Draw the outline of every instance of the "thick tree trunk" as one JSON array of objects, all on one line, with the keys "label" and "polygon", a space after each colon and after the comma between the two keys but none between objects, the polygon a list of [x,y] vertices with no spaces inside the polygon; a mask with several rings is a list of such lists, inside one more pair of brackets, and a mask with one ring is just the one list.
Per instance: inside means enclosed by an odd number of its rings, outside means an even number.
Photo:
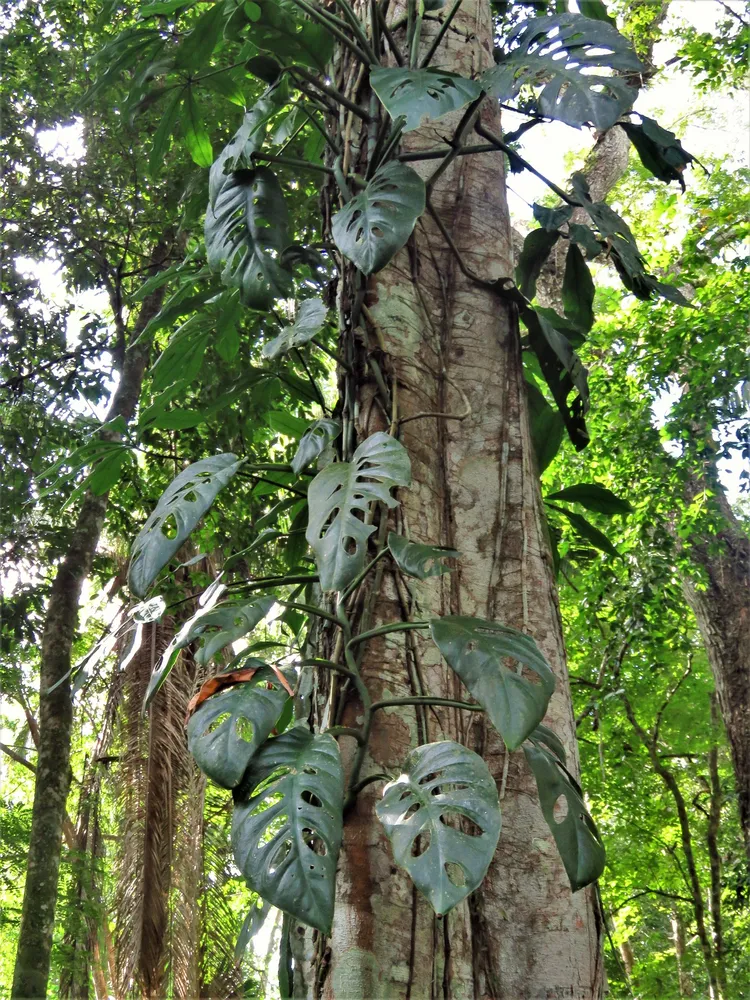
[{"label": "thick tree trunk", "polygon": [[[505,301],[467,280],[430,215],[424,215],[409,246],[368,283],[361,314],[351,288],[341,283],[340,311],[346,339],[359,343],[358,380],[350,385],[349,410],[360,439],[392,424],[376,382],[363,372],[372,359],[383,365],[402,440],[411,456],[414,486],[400,495],[399,528],[412,539],[457,548],[463,554],[454,573],[414,585],[385,572],[376,580],[367,627],[417,611],[420,618],[449,614],[477,615],[521,628],[536,639],[557,672],[558,686],[546,720],[565,744],[577,769],[574,729],[558,608],[531,454],[518,327]],[[397,768],[412,746],[445,738],[457,739],[482,753],[496,779],[502,796],[503,829],[497,854],[483,886],[444,918],[437,918],[394,861],[373,809],[381,790],[368,785],[347,818],[339,867],[333,932],[329,945],[308,935],[310,967],[302,974],[303,947],[296,941],[295,995],[340,1000],[452,997],[518,1000],[534,997],[596,998],[601,994],[600,923],[592,890],[573,895],[540,810],[535,786],[520,752],[509,757],[488,722],[452,709],[434,708],[422,713],[401,709],[377,713],[364,774]],[[433,191],[433,204],[468,266],[489,280],[510,274],[509,225],[501,157],[484,155],[456,158]],[[360,669],[374,698],[419,694],[460,698],[463,689],[430,642],[399,633],[369,645]],[[487,0],[465,0],[443,45],[437,65],[472,77],[492,61],[492,23]],[[461,118],[459,114],[410,135],[410,148],[439,146]],[[497,131],[499,110],[485,101],[483,122]],[[342,722],[354,725],[360,707],[348,704]],[[427,177],[435,161],[418,168]]]},{"label": "thick tree trunk", "polygon": [[[88,492],[83,500],[67,552],[58,569],[51,589],[41,646],[38,760],[25,888],[12,992],[13,1000],[35,1000],[46,997],[54,926],[63,827],[71,778],[70,753],[73,712],[69,679],[61,680],[70,672],[72,648],[76,631],[81,590],[89,573],[103,527],[108,495],[96,496]],[[145,342],[126,352],[119,382],[107,414],[107,421],[121,415],[128,422],[135,412],[149,353],[149,345]],[[144,299],[134,330],[134,339],[161,307],[163,289]],[[165,257],[165,247],[158,247],[153,256],[154,266]]]},{"label": "thick tree trunk", "polygon": [[721,518],[721,527],[716,535],[690,539],[689,554],[692,562],[702,571],[700,578],[683,576],[683,590],[697,621],[715,680],[720,709],[728,739],[735,776],[739,813],[746,850],[750,861],[750,539],[735,517],[723,491],[715,476],[696,478],[689,483],[686,499],[690,502],[707,487],[713,495],[712,500]]}]

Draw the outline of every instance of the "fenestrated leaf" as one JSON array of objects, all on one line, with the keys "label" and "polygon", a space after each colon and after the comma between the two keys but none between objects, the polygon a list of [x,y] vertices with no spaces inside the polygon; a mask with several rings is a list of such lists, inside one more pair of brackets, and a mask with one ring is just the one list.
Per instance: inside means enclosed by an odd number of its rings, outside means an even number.
[{"label": "fenestrated leaf", "polygon": [[309,521],[306,538],[315,553],[321,588],[325,591],[345,589],[363,568],[366,552],[366,542],[376,526],[366,523],[357,516],[357,511],[367,515],[370,504],[379,500],[391,508],[397,505],[390,493],[391,488],[411,484],[411,471],[408,453],[396,439],[383,432],[379,432],[367,438],[356,450],[350,463],[339,462],[329,465],[316,476],[308,489]]},{"label": "fenestrated leaf", "polygon": [[536,283],[546,260],[560,237],[560,233],[556,230],[551,231],[544,228],[539,228],[531,231],[526,237],[516,267],[516,283],[523,294],[529,299],[533,299],[536,291]]},{"label": "fenestrated leaf", "polygon": [[438,915],[444,915],[481,884],[494,853],[501,829],[501,815],[496,786],[484,761],[473,751],[453,741],[442,741],[415,748],[407,757],[402,775],[385,786],[382,800],[376,805],[376,812],[390,840],[395,861],[408,872],[418,889],[425,895]]},{"label": "fenestrated leaf", "polygon": [[632,512],[633,508],[630,502],[617,496],[610,490],[596,483],[584,483],[571,486],[547,495],[546,500],[560,500],[578,503],[590,510],[610,516],[617,514],[628,514]]},{"label": "fenestrated leaf", "polygon": [[204,459],[191,465],[177,476],[163,494],[135,540],[132,548],[128,576],[128,585],[135,595],[142,598],[157,575],[192,532],[198,521],[210,507],[219,492],[232,478],[243,462],[233,454],[227,453]]},{"label": "fenestrated leaf", "polygon": [[264,358],[272,360],[294,348],[300,347],[316,336],[320,331],[325,323],[327,310],[321,299],[311,298],[303,301],[298,305],[294,323],[290,326],[285,327],[279,335],[264,345],[262,352]]},{"label": "fenestrated leaf", "polygon": [[[487,620],[465,616],[446,616],[430,622],[432,637],[447,662],[486,711],[509,749],[516,749],[541,721],[555,687],[555,678],[547,661],[531,637],[515,629]],[[533,682],[506,666],[503,661],[509,656],[535,673],[538,682]]]},{"label": "fenestrated leaf", "polygon": [[611,127],[623,113],[632,106],[636,93],[621,76],[605,76],[588,72],[593,68],[608,67],[612,69],[639,72],[643,67],[626,39],[609,23],[584,17],[578,13],[533,18],[518,25],[506,36],[505,49],[496,66],[485,72],[481,79],[486,90],[501,101],[516,97],[523,85],[542,85],[537,103],[540,113],[578,127],[589,121],[602,131]]},{"label": "fenestrated leaf", "polygon": [[225,285],[239,288],[243,302],[250,307],[263,310],[268,309],[276,298],[287,297],[292,290],[292,276],[278,262],[277,257],[289,243],[289,215],[281,188],[274,174],[267,167],[258,167],[251,170],[239,170],[224,176],[213,206],[207,209],[205,224],[205,238],[208,263],[212,270],[220,272]]},{"label": "fenestrated leaf", "polygon": [[[604,848],[595,825],[586,808],[580,788],[552,753],[538,742],[524,745],[523,750],[537,783],[543,815],[552,833],[569,879],[574,892],[592,883],[602,874],[606,858]],[[559,811],[560,819],[556,818],[555,806],[562,797],[567,807],[565,813]]]},{"label": "fenestrated leaf", "polygon": [[[250,761],[272,732],[289,696],[273,670],[263,666],[249,680],[237,684],[205,700],[190,718],[187,728],[188,747],[201,770],[216,783],[226,788],[234,788],[239,784]],[[294,671],[288,671],[288,679],[293,686],[297,678]]]},{"label": "fenestrated leaf", "polygon": [[596,548],[616,558],[620,557],[618,551],[604,534],[583,516],[554,504],[548,503],[548,506],[562,514],[571,524],[578,534]]},{"label": "fenestrated leaf", "polygon": [[332,233],[334,241],[343,254],[365,274],[376,272],[385,266],[409,238],[419,217],[425,209],[425,185],[419,175],[408,166],[397,161],[391,161],[378,169],[366,187],[332,217]]},{"label": "fenestrated leaf", "polygon": [[189,641],[193,641],[200,636],[202,640],[193,657],[199,665],[204,666],[225,647],[253,631],[268,614],[275,604],[275,597],[263,595],[247,603],[222,604],[207,611],[194,624]]},{"label": "fenestrated leaf", "polygon": [[573,212],[574,206],[565,204],[554,208],[550,208],[534,203],[533,206],[533,213],[535,220],[539,222],[543,229],[552,232],[558,230],[564,223],[569,221]]},{"label": "fenestrated leaf", "polygon": [[683,148],[681,143],[674,133],[660,126],[654,119],[641,115],[641,125],[627,120],[619,123],[626,132],[636,149],[644,167],[659,179],[667,184],[676,179],[684,192],[685,186],[683,175],[686,166],[696,159]]},{"label": "fenestrated leaf", "polygon": [[402,67],[389,68],[379,67],[370,71],[370,84],[393,120],[402,116],[407,120],[403,131],[410,131],[417,128],[426,121],[439,118],[466,105],[482,93],[482,85],[477,81],[468,79],[456,74],[434,68],[410,69]]},{"label": "fenestrated leaf", "polygon": [[435,546],[414,542],[392,531],[388,536],[387,543],[392,556],[401,570],[409,575],[419,579],[424,579],[450,572],[452,567],[445,564],[444,560],[457,558],[461,555],[456,549],[440,546]]},{"label": "fenestrated leaf", "polygon": [[268,740],[252,760],[240,791],[236,796],[232,828],[232,844],[236,862],[251,888],[271,903],[304,923],[329,934],[333,914],[336,866],[342,833],[343,775],[338,746],[333,737],[326,733],[314,735],[304,727],[296,726],[277,737]]},{"label": "fenestrated leaf", "polygon": [[562,298],[565,314],[574,324],[584,331],[589,331],[593,325],[594,321],[593,305],[595,290],[594,283],[583,256],[575,243],[571,242],[568,248],[562,291]]},{"label": "fenestrated leaf", "polygon": [[540,724],[529,737],[530,741],[536,744],[540,743],[552,751],[565,766],[567,759],[567,755],[564,747],[558,736],[550,729],[547,726]]},{"label": "fenestrated leaf", "polygon": [[298,475],[321,455],[339,435],[341,427],[338,421],[322,417],[309,426],[300,439],[299,446],[291,462],[291,468]]},{"label": "fenestrated leaf", "polygon": [[528,379],[526,383],[529,406],[529,417],[532,442],[537,461],[538,470],[540,474],[547,468],[559,450],[565,431],[565,427],[559,411],[550,406],[539,387]]}]

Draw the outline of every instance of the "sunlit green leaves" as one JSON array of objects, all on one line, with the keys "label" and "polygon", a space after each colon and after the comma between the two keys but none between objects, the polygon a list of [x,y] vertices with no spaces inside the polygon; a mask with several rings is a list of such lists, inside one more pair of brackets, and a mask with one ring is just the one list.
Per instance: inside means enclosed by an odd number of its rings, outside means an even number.
[{"label": "sunlit green leaves", "polygon": [[284,328],[278,336],[264,345],[262,352],[263,357],[272,360],[293,349],[302,346],[314,338],[321,330],[325,322],[327,310],[323,302],[315,297],[305,300],[298,304],[295,319],[293,324]]},{"label": "sunlit green leaves", "polygon": [[559,500],[578,503],[590,510],[610,516],[618,514],[626,515],[632,512],[633,508],[630,502],[615,495],[612,491],[598,483],[584,483],[574,485],[546,495],[546,500]]},{"label": "sunlit green leaves", "polygon": [[221,272],[222,281],[228,286],[239,288],[244,304],[257,309],[268,309],[276,298],[289,296],[292,285],[292,276],[280,263],[278,257],[289,244],[289,215],[281,188],[274,174],[267,167],[257,167],[251,170],[238,170],[224,177],[213,205],[206,212],[205,236],[208,261],[212,270]]},{"label": "sunlit green leaves", "polygon": [[337,742],[328,734],[315,735],[297,725],[277,738],[268,740],[252,760],[241,789],[236,795],[232,831],[232,843],[236,862],[248,884],[266,900],[305,923],[329,934],[333,914],[336,864],[342,836],[343,775]]},{"label": "sunlit green leaves", "polygon": [[536,780],[543,814],[555,840],[573,891],[577,891],[595,881],[604,872],[605,852],[601,839],[584,803],[581,788],[564,766],[550,750],[548,740],[540,740],[523,745],[524,753]]},{"label": "sunlit green leaves", "polygon": [[373,89],[393,119],[403,116],[405,120],[404,131],[410,131],[417,128],[426,121],[439,118],[466,105],[482,93],[482,86],[478,81],[467,79],[456,74],[434,68],[412,69],[401,67],[388,68],[378,67],[370,72],[370,81]]},{"label": "sunlit green leaves", "polygon": [[367,540],[375,529],[374,525],[359,518],[359,512],[366,516],[372,503],[380,501],[390,507],[397,505],[389,490],[395,487],[409,485],[411,481],[410,459],[402,444],[387,434],[378,432],[365,440],[356,450],[350,463],[339,462],[329,465],[318,474],[309,487],[308,496],[310,511],[306,537],[315,554],[322,590],[344,590],[364,566]]},{"label": "sunlit green leaves", "polygon": [[[555,687],[555,678],[547,661],[532,638],[516,629],[483,619],[464,616],[447,616],[431,621],[430,628],[433,639],[448,663],[476,699],[484,708],[510,750],[517,749],[542,720]],[[510,669],[503,662],[509,656],[532,672],[532,679]]]},{"label": "sunlit green leaves", "polygon": [[370,274],[383,268],[406,242],[411,234],[418,219],[425,209],[425,185],[417,173],[409,167],[397,161],[391,161],[378,169],[366,187],[332,217],[332,232],[334,240],[340,251],[365,274]]},{"label": "sunlit green leaves", "polygon": [[482,83],[491,94],[502,101],[515,97],[523,85],[542,86],[536,102],[540,113],[578,127],[588,122],[603,130],[612,126],[624,111],[632,106],[635,94],[622,76],[592,74],[589,70],[605,67],[615,70],[641,71],[642,66],[629,44],[610,23],[573,14],[533,18],[512,29],[505,40],[505,48],[496,65],[483,75]]},{"label": "sunlit green leaves", "polygon": [[444,915],[480,885],[492,859],[500,834],[501,816],[496,785],[484,761],[476,753],[454,742],[444,741],[418,747],[408,755],[401,775],[385,787],[382,800],[376,805],[376,812],[390,840],[395,861],[406,869],[417,887],[427,898],[438,915]]},{"label": "sunlit green leaves", "polygon": [[[210,697],[200,705],[190,719],[187,727],[188,747],[201,770],[216,783],[226,788],[235,788],[242,778],[250,761],[270,735],[289,697],[287,692],[272,669],[263,666],[248,680],[242,681]],[[295,679],[291,671],[289,681],[293,685]]]},{"label": "sunlit green leaves", "polygon": [[414,542],[392,531],[388,536],[387,541],[388,547],[396,563],[401,570],[409,575],[420,579],[424,579],[450,572],[452,567],[446,564],[445,560],[458,558],[460,554],[457,550],[441,546],[435,546]]},{"label": "sunlit green leaves", "polygon": [[188,537],[200,519],[210,507],[219,492],[232,478],[242,463],[234,454],[227,453],[204,459],[191,465],[177,476],[163,494],[133,543],[128,574],[128,585],[135,595],[143,597],[157,575]]}]

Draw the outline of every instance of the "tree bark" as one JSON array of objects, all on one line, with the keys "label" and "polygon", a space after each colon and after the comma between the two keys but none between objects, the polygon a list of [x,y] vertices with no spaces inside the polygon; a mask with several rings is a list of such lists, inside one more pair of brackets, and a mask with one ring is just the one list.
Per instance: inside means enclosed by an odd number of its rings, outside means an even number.
[{"label": "tree bark", "polygon": [[[36,1000],[46,997],[56,908],[58,876],[67,799],[71,779],[70,754],[73,712],[69,674],[83,584],[90,571],[105,519],[107,496],[87,493],[81,506],[67,552],[57,571],[50,593],[41,645],[39,731],[38,757],[25,888],[12,991],[12,1000]],[[119,382],[108,409],[107,420],[120,416],[129,422],[135,411],[149,354],[149,343],[142,342],[125,353]],[[163,288],[144,299],[133,330],[133,342],[161,307]],[[152,255],[154,270],[165,256],[166,247],[160,244]]]},{"label": "tree bark", "polygon": [[[368,281],[362,311],[358,310],[355,279],[339,284],[343,344],[358,344],[343,420],[355,423],[358,439],[397,424],[412,461],[413,487],[401,492],[398,528],[415,540],[454,547],[463,554],[452,574],[416,583],[384,571],[370,593],[367,627],[402,618],[417,609],[419,618],[449,614],[477,615],[521,628],[535,638],[555,669],[559,682],[546,720],[563,740],[577,770],[575,734],[558,607],[531,453],[518,324],[506,302],[465,277],[433,219],[425,214],[409,244],[388,267]],[[534,997],[591,999],[601,995],[600,921],[591,889],[572,895],[522,754],[507,755],[498,736],[482,718],[441,707],[422,712],[401,708],[377,713],[363,775],[396,768],[414,745],[449,738],[475,748],[486,760],[502,793],[503,829],[498,850],[483,886],[444,918],[437,918],[395,862],[373,810],[381,790],[373,783],[363,790],[345,824],[332,937],[328,943],[295,927],[295,996],[343,1000],[426,1000],[433,997],[516,1000]],[[469,267],[489,280],[510,274],[510,230],[501,157],[490,154],[456,158],[433,190],[432,205]],[[399,633],[369,644],[360,669],[374,699],[420,694],[460,699],[462,687],[430,642],[412,638],[417,633]],[[474,77],[492,62],[492,20],[487,0],[465,0],[445,39],[437,65]],[[460,113],[409,134],[408,149],[437,147],[461,120]],[[499,109],[486,101],[481,115],[485,125],[498,130]],[[340,721],[355,726],[361,707],[350,700]],[[386,393],[375,376],[374,362],[385,371]],[[416,167],[426,178],[434,168],[434,161]],[[384,395],[398,408],[393,422]],[[357,75],[341,73],[340,88]]]},{"label": "tree bark", "polygon": [[693,994],[692,983],[685,967],[686,939],[684,923],[679,913],[675,911],[671,917],[671,922],[678,978],[679,997],[687,997]]}]

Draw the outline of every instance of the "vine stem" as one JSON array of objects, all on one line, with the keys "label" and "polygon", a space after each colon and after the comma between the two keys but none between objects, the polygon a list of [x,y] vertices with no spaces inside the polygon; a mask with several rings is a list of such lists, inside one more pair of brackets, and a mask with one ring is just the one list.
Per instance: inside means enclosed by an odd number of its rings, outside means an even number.
[{"label": "vine stem", "polygon": [[561,188],[535,168],[532,164],[511,148],[497,136],[488,129],[480,122],[476,122],[474,126],[476,132],[491,143],[498,149],[515,158],[527,170],[534,174],[567,204],[576,207],[583,207],[581,202],[571,197]]},{"label": "vine stem", "polygon": [[450,699],[439,698],[428,696],[410,696],[402,698],[385,699],[371,704],[371,713],[383,708],[410,705],[442,706],[455,708],[472,711],[485,711],[481,705]]},{"label": "vine stem", "polygon": [[323,26],[354,54],[360,61],[366,64],[370,61],[367,55],[361,50],[357,44],[350,39],[346,33],[347,23],[334,15],[302,0],[291,0],[294,4]]},{"label": "vine stem", "polygon": [[444,36],[448,30],[453,19],[461,6],[462,0],[455,0],[451,9],[442,23],[438,32],[431,44],[420,65],[420,69],[428,67],[431,61],[442,41]]},{"label": "vine stem", "polygon": [[346,108],[367,123],[370,121],[370,115],[335,88],[321,81],[312,73],[310,73],[302,67],[296,65],[290,69],[292,73],[301,77],[312,85],[316,87],[323,93]]},{"label": "vine stem", "polygon": [[384,555],[389,551],[387,547],[383,547],[377,554],[363,569],[346,589],[342,592],[341,597],[342,602],[346,600],[357,588]]},{"label": "vine stem", "polygon": [[404,622],[392,623],[378,627],[350,638],[347,644],[347,649],[362,642],[367,641],[377,636],[401,631],[422,630],[429,628],[430,622]]}]

